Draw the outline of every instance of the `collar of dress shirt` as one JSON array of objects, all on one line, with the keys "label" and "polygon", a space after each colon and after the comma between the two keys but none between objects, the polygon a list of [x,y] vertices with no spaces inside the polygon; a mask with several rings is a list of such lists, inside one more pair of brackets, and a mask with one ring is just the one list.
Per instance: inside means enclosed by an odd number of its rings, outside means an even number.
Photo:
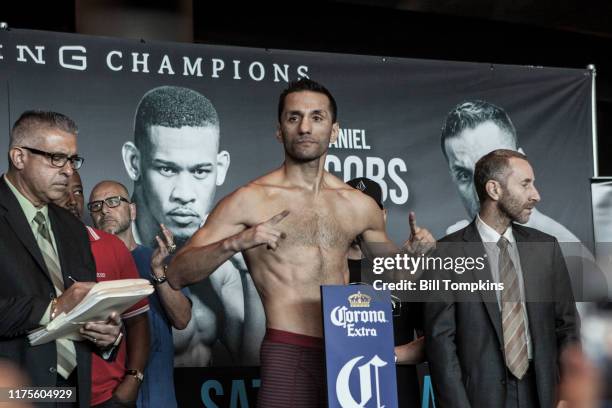
[{"label": "collar of dress shirt", "polygon": [[510,224],[504,233],[500,235],[496,230],[491,227],[482,220],[479,215],[477,215],[476,222],[476,226],[483,242],[486,243],[497,243],[502,235],[511,243],[513,244],[515,241],[512,231],[512,225]]},{"label": "collar of dress shirt", "polygon": [[28,223],[32,224],[34,218],[37,212],[41,211],[45,217],[45,218],[49,223],[48,208],[46,204],[39,208],[36,208],[16,187],[10,182],[5,173],[4,179],[10,189],[13,193],[17,199],[19,204],[23,211]]}]

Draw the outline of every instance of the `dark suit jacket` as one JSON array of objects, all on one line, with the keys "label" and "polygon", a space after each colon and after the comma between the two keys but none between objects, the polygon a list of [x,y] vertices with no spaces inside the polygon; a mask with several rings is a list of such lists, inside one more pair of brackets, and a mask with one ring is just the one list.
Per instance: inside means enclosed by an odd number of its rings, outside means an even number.
[{"label": "dark suit jacket", "polygon": [[[7,358],[26,370],[33,386],[54,386],[56,382],[56,363],[57,356],[55,342],[32,347],[27,341],[27,331],[36,328],[51,299],[55,294],[54,288],[34,235],[16,198],[5,182],[4,177],[0,177],[0,358]],[[83,224],[69,212],[49,203],[49,215],[57,247],[66,288],[73,282],[67,276],[71,276],[78,281],[96,281],[95,265],[90,249],[87,233]],[[91,388],[91,357],[92,347],[86,342],[75,342],[77,357],[79,401],[81,407],[89,407]]]},{"label": "dark suit jacket", "polygon": [[[467,295],[460,303],[454,294],[448,294],[439,302],[427,302],[424,308],[424,319],[427,354],[438,407],[504,407],[508,372],[504,358],[501,314],[494,291],[482,291]],[[559,380],[558,360],[561,349],[570,342],[578,341],[579,323],[567,269],[556,238],[536,230],[513,223],[513,231],[518,247],[524,282],[530,333],[533,349],[533,358],[539,402],[541,407],[553,407],[556,400],[556,391]],[[439,240],[437,256],[445,257],[481,257],[485,252],[476,224],[472,222],[469,226]],[[441,272],[441,276],[451,280],[472,282],[493,280],[487,260],[485,269],[468,271],[460,275],[453,272]]]}]

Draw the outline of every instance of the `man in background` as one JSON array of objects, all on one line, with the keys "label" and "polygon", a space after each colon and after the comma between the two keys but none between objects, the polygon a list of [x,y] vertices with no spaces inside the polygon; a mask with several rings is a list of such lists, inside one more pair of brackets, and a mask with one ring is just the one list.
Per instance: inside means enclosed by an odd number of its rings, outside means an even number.
[{"label": "man in background", "polygon": [[138,398],[138,407],[173,407],[177,405],[174,386],[174,349],[172,337],[172,327],[178,330],[185,329],[191,318],[191,303],[181,291],[173,290],[166,281],[165,272],[161,265],[163,259],[167,257],[174,245],[173,238],[170,232],[162,225],[163,237],[156,236],[157,246],[155,251],[148,247],[136,244],[132,230],[133,223],[137,216],[136,204],[129,202],[127,189],[120,183],[113,181],[102,181],[93,188],[88,204],[91,217],[96,227],[119,238],[131,253],[137,267],[140,277],[152,281],[155,287],[155,293],[149,297],[150,308],[149,313],[151,340],[151,350]]},{"label": "man in background", "polygon": [[[150,339],[149,323],[146,312],[150,309],[147,299],[142,299],[123,313],[121,317],[125,320],[126,338],[123,342],[120,338],[116,341],[118,349],[116,356],[112,361],[106,361],[95,355],[92,356],[92,406],[98,408],[106,408],[128,406],[135,406],[144,371],[149,354]],[[92,253],[96,264],[97,276],[96,281],[100,281],[124,279],[135,279],[139,277],[136,266],[124,244],[116,237],[103,231],[86,226],[88,233]],[[82,220],[84,207],[83,186],[79,173],[75,170],[68,181],[66,193],[56,204],[70,211],[77,219]]]},{"label": "man in background", "polygon": [[[165,225],[172,234],[179,249],[204,222],[212,206],[216,187],[223,184],[230,162],[228,151],[219,151],[220,125],[217,111],[208,99],[192,89],[174,86],[163,86],[149,90],[139,102],[134,119],[134,142],[126,142],[122,148],[123,159],[128,175],[134,182],[132,202],[139,208],[133,231],[137,243],[152,247],[157,245],[155,237],[159,232],[159,224]],[[189,288],[194,317],[186,329],[174,333],[177,366],[206,366],[211,364],[211,352],[218,338],[225,347],[230,361],[246,365],[258,363],[257,351],[245,352],[252,344],[260,342],[264,331],[263,309],[252,283],[242,259],[238,256],[223,265],[217,276]]]},{"label": "man in background", "polygon": [[160,224],[166,225],[172,232],[179,247],[190,238],[203,222],[213,202],[216,187],[224,182],[231,159],[227,151],[219,151],[219,120],[216,110],[210,101],[198,92],[187,88],[172,86],[163,86],[148,91],[139,102],[134,119],[134,142],[126,142],[122,150],[123,158],[127,173],[134,182],[133,200],[138,206],[139,215],[135,222],[134,233],[137,241],[147,246],[155,247]]}]

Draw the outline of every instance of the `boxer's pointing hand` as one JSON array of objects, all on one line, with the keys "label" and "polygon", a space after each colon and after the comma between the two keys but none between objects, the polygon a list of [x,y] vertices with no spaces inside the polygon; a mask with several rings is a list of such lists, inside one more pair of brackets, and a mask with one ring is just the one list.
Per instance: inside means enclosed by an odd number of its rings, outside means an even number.
[{"label": "boxer's pointing hand", "polygon": [[416,217],[415,213],[411,211],[409,214],[410,236],[409,241],[404,245],[412,254],[426,254],[432,251],[435,247],[436,242],[432,234],[427,229],[419,227],[416,223]]},{"label": "boxer's pointing hand", "polygon": [[261,224],[266,224],[275,225],[279,223],[281,221],[289,214],[289,210],[285,210],[271,218],[267,221]]},{"label": "boxer's pointing hand", "polygon": [[409,222],[411,235],[410,233],[410,239],[411,239],[417,235],[421,230],[421,228],[417,226],[416,221],[416,215],[413,211],[409,211]]},{"label": "boxer's pointing hand", "polygon": [[285,210],[268,220],[245,230],[239,236],[238,244],[239,250],[244,250],[261,245],[266,244],[269,249],[276,250],[278,247],[280,240],[285,238],[285,234],[276,228],[276,225],[289,215],[289,210]]}]

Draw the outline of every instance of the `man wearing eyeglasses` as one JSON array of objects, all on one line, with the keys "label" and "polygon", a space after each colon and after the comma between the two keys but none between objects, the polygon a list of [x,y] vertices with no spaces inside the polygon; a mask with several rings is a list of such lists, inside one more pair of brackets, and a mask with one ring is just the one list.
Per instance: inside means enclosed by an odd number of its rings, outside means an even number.
[{"label": "man wearing eyeglasses", "polygon": [[138,407],[158,407],[171,408],[177,406],[174,387],[174,349],[172,335],[172,327],[178,330],[184,330],[191,319],[191,302],[180,290],[173,290],[166,281],[163,260],[176,249],[172,234],[165,226],[161,226],[162,233],[156,237],[157,247],[155,251],[148,247],[137,244],[134,238],[132,224],[137,215],[137,207],[126,198],[130,196],[124,185],[114,181],[102,181],[93,188],[88,205],[91,217],[96,227],[119,238],[131,252],[141,277],[152,281],[156,290],[149,298],[150,309],[148,313],[152,346],[138,397]]},{"label": "man wearing eyeglasses", "polygon": [[[118,349],[114,361],[107,361],[92,355],[92,407],[104,408],[136,406],[138,392],[144,379],[143,375],[149,354],[150,337],[148,315],[149,305],[146,299],[141,300],[120,315],[125,323],[126,340],[121,342],[122,334],[115,341]],[[97,271],[97,281],[139,278],[138,271],[130,253],[122,241],[111,234],[86,226]],[[77,219],[82,220],[84,207],[83,186],[79,173],[75,170],[70,178],[65,195],[55,203],[61,207],[68,209]]]},{"label": "man wearing eyeglasses", "polygon": [[28,344],[27,332],[47,323],[61,313],[70,311],[88,292],[96,279],[96,270],[85,227],[67,211],[51,203],[64,195],[70,178],[84,161],[77,154],[77,126],[71,119],[60,113],[41,111],[27,111],[22,114],[11,129],[9,151],[9,170],[0,181],[0,314],[0,356],[12,360],[26,371],[33,386],[77,387],[77,402],[64,405],[90,407],[92,351],[108,358],[104,351],[111,346],[119,334],[120,318],[113,312],[104,323],[88,323],[80,330],[86,341],[63,339],[33,347]]}]

